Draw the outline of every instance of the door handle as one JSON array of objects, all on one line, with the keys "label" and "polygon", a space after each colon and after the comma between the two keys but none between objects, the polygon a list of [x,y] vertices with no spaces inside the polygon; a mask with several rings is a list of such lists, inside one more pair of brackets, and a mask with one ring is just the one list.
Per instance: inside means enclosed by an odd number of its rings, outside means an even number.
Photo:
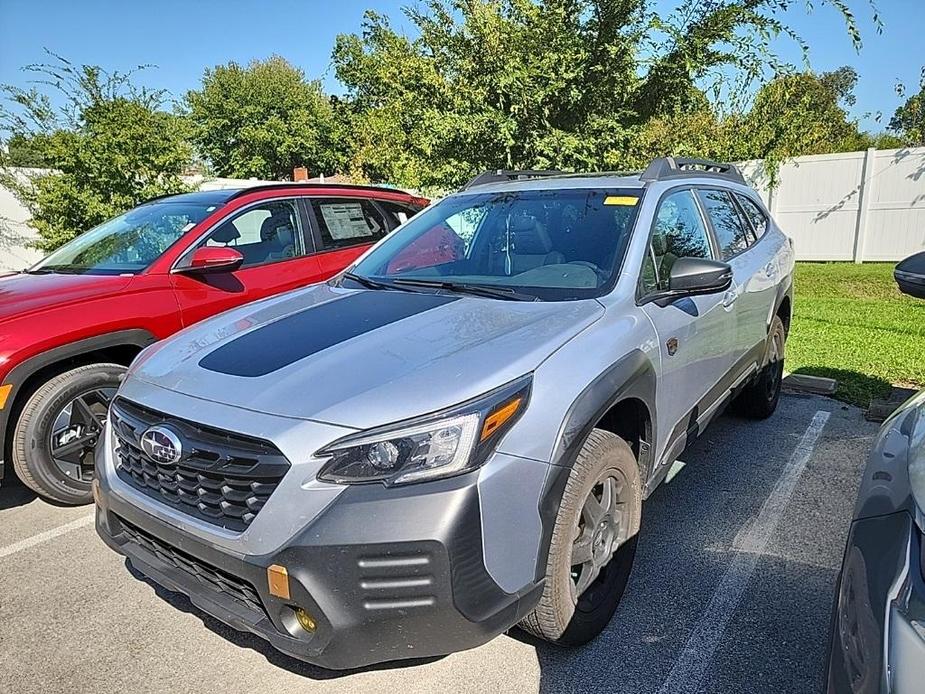
[{"label": "door handle", "polygon": [[734,289],[726,291],[723,297],[723,307],[728,308],[732,307],[738,297],[738,291]]}]

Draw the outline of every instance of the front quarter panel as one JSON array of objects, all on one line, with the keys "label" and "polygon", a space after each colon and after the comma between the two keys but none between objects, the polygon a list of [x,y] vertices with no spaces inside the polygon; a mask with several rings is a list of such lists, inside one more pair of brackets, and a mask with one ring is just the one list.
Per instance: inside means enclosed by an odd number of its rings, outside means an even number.
[{"label": "front quarter panel", "polygon": [[570,465],[567,453],[607,409],[623,396],[640,398],[653,412],[655,393],[655,374],[658,357],[657,340],[650,322],[637,307],[625,313],[615,306],[607,310],[603,318],[586,329],[552,355],[535,371],[531,401],[522,418],[501,443],[499,448],[502,452],[561,465]]}]

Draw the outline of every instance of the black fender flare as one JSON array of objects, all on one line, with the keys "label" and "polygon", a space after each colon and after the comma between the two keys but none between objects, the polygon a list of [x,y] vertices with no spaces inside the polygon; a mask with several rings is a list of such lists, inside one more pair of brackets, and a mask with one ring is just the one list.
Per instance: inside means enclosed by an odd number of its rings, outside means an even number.
[{"label": "black fender flare", "polygon": [[770,331],[770,326],[774,316],[778,314],[785,299],[789,299],[790,303],[791,319],[792,321],[794,284],[792,272],[787,278],[787,282],[782,282],[778,284],[775,300],[772,308],[772,312],[767,318],[767,327]]},{"label": "black fender flare", "polygon": [[113,347],[132,346],[143,348],[157,341],[156,336],[146,329],[126,329],[87,338],[68,343],[37,354],[16,365],[2,381],[2,385],[13,385],[7,400],[7,406],[0,410],[0,481],[4,475],[4,456],[7,442],[10,412],[22,386],[29,378],[43,369],[56,363],[77,357],[86,353]]},{"label": "black fender flare", "polygon": [[541,580],[545,574],[550,542],[561,499],[572,467],[586,439],[608,411],[623,400],[634,398],[644,403],[650,414],[650,444],[644,454],[639,452],[643,487],[652,475],[654,464],[655,418],[656,374],[654,365],[641,349],[634,349],[615,362],[584,388],[569,409],[559,431],[539,507],[542,526],[542,535],[536,570],[536,581]]}]

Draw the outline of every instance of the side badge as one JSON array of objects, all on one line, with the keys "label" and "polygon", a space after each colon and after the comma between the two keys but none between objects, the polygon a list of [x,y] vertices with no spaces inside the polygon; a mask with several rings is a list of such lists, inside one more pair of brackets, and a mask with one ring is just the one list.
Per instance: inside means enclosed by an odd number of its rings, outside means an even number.
[{"label": "side badge", "polygon": [[667,351],[669,356],[674,356],[677,351],[679,346],[679,342],[676,337],[672,337],[667,340],[666,345]]}]

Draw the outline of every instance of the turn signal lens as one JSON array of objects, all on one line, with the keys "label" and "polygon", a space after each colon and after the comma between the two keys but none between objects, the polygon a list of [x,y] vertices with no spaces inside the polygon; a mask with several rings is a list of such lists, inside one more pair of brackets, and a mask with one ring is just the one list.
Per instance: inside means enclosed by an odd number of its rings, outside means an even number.
[{"label": "turn signal lens", "polygon": [[10,394],[12,390],[12,384],[7,384],[0,387],[0,410],[4,409]]},{"label": "turn signal lens", "polygon": [[267,568],[268,587],[270,594],[276,597],[288,600],[290,597],[290,593],[288,572],[286,568],[282,566],[274,564]]},{"label": "turn signal lens", "polygon": [[508,403],[486,417],[481,432],[480,441],[485,441],[507,421],[517,413],[523,401],[523,398],[517,397]]}]

